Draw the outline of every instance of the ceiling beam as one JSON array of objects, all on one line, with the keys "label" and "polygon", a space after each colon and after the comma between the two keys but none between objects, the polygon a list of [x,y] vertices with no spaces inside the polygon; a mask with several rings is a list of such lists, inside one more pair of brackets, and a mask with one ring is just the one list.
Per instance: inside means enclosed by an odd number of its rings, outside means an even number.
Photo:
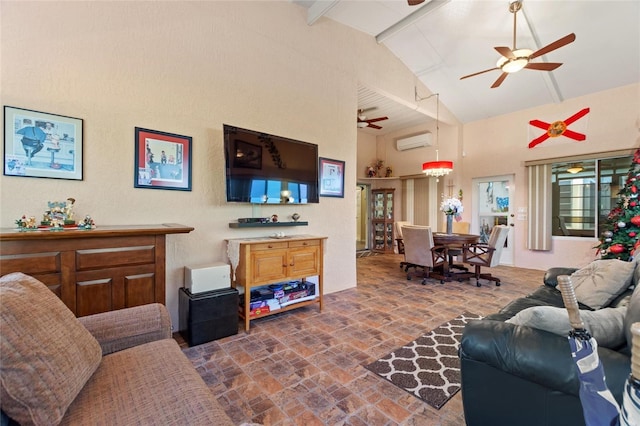
[{"label": "ceiling beam", "polygon": [[378,44],[381,43],[395,34],[401,31],[408,26],[414,23],[423,17],[439,8],[440,7],[450,2],[452,0],[432,0],[427,3],[401,20],[384,30],[375,37]]},{"label": "ceiling beam", "polygon": [[309,26],[313,25],[316,21],[330,11],[340,0],[317,0],[308,8],[307,19],[307,23]]},{"label": "ceiling beam", "polygon": [[[561,93],[557,82],[552,72],[542,72],[541,74],[544,82],[551,97],[555,103],[561,103],[564,99]],[[535,49],[531,49],[537,52],[541,47],[541,43],[537,34],[524,8],[520,11],[523,13],[525,23],[526,23],[525,27],[528,31],[535,44]],[[544,54],[540,57],[546,61]]]}]

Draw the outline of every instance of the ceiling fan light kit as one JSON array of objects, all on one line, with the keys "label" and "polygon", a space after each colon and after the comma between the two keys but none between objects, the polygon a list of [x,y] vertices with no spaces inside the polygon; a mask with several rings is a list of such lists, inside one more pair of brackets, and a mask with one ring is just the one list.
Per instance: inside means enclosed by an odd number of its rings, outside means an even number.
[{"label": "ceiling fan light kit", "polygon": [[529,58],[533,52],[532,50],[528,49],[520,49],[512,51],[513,57],[514,58],[502,57],[497,61],[497,67],[500,68],[503,72],[510,73],[516,72],[521,70],[528,64]]},{"label": "ceiling fan light kit", "polygon": [[460,80],[497,70],[503,71],[502,73],[490,88],[499,87],[506,78],[508,74],[517,72],[525,68],[540,71],[552,71],[562,65],[562,63],[554,63],[544,62],[534,63],[530,61],[575,41],[575,34],[572,33],[553,42],[535,51],[528,49],[518,49],[516,46],[516,19],[517,13],[522,7],[522,2],[518,0],[509,3],[509,11],[514,15],[513,24],[513,48],[502,46],[493,47],[501,56],[498,60],[495,68],[488,69],[461,77]]}]

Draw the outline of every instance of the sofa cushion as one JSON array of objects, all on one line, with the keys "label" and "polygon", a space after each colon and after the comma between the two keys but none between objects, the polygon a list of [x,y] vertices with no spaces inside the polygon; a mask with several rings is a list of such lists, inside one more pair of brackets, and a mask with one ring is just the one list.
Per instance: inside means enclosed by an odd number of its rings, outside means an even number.
[{"label": "sofa cushion", "polygon": [[[230,426],[234,424],[217,401],[215,396],[173,339],[164,339],[137,346],[104,356],[102,362],[83,390],[73,402],[62,421],[61,425],[88,425],[99,424],[103,419],[105,424],[120,425],[166,425],[175,424],[204,425],[226,425]],[[222,383],[214,382],[212,377],[212,389],[219,389]]]},{"label": "sofa cushion", "polygon": [[624,327],[627,346],[628,353],[631,353],[632,340],[631,325],[636,322],[640,322],[640,285],[636,285],[636,287],[630,299],[628,307],[626,316],[624,322]]},{"label": "sofa cushion", "polygon": [[608,306],[614,299],[628,288],[632,281],[635,266],[635,262],[628,262],[615,259],[607,259],[605,260],[595,260],[585,267],[571,274],[571,279],[575,292],[578,301],[594,309],[598,309]]},{"label": "sofa cushion", "polygon": [[[506,305],[498,312],[486,316],[485,319],[504,321],[514,316],[519,312],[530,307],[541,306],[545,306],[564,307],[564,305],[561,293],[555,286],[544,285],[539,287],[527,296],[516,299]],[[579,303],[579,309],[591,310],[588,306]]]},{"label": "sofa cushion", "polygon": [[633,280],[632,284],[636,286],[640,283],[640,251],[639,251],[637,256],[634,256],[633,262],[634,266]]},{"label": "sofa cushion", "polygon": [[[580,316],[586,328],[596,340],[600,346],[615,349],[625,345],[626,341],[624,326],[624,322],[627,311],[626,307],[619,308],[606,308],[594,311],[580,311]],[[572,330],[566,309],[547,306],[540,306],[525,309],[506,322],[530,327],[547,331],[556,334],[566,336]]]},{"label": "sofa cushion", "polygon": [[38,280],[21,273],[14,273],[0,277],[0,328],[2,332],[0,338],[0,407],[12,418],[21,424],[54,425],[59,423],[68,407],[100,364],[102,353],[98,343],[57,296]]}]

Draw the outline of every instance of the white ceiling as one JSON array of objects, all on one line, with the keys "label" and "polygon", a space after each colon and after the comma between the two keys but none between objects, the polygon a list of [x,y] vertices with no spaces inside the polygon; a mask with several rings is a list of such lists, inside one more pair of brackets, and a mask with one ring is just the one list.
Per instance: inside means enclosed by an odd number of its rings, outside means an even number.
[{"label": "white ceiling", "polygon": [[[369,34],[387,47],[434,93],[439,93],[440,101],[463,123],[469,122],[635,83],[640,82],[640,1],[550,0],[524,0],[522,9],[517,15],[517,48],[528,48],[535,51],[571,33],[576,33],[576,41],[538,58],[532,62],[563,62],[562,66],[551,72],[524,69],[507,77],[499,88],[489,88],[501,73],[497,70],[463,80],[459,77],[494,67],[500,56],[493,48],[498,45],[513,48],[513,17],[507,0],[428,0],[418,6],[409,7],[405,0],[292,0],[308,9],[308,22],[313,25],[314,20],[328,18]],[[366,114],[368,119],[387,114],[389,120],[377,123],[384,127],[380,131],[366,130],[375,134],[385,134],[404,126],[408,127],[427,117],[403,106],[405,118],[397,117],[397,111],[380,107]],[[389,103],[385,97],[365,88],[359,88],[359,108],[367,108],[376,103]],[[394,25],[402,27],[381,42],[380,38],[394,29]]]}]

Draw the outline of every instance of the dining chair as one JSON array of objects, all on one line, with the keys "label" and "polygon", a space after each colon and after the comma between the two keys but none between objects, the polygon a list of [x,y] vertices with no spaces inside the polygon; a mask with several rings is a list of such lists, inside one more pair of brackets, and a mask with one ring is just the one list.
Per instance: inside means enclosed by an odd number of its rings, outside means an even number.
[{"label": "dining chair", "polygon": [[454,221],[453,224],[452,229],[453,233],[464,234],[469,234],[470,232],[470,222],[461,221],[459,222]]},{"label": "dining chair", "polygon": [[500,279],[491,275],[490,273],[481,273],[481,267],[493,267],[499,264],[501,254],[503,250],[507,236],[509,232],[509,226],[503,225],[497,225],[492,228],[488,243],[478,243],[467,246],[463,249],[463,262],[474,266],[475,270],[473,276],[476,280],[476,285],[480,288],[480,278],[484,279],[494,281],[496,286],[500,286]]},{"label": "dining chair", "polygon": [[404,225],[402,229],[404,240],[405,258],[405,262],[409,265],[406,269],[407,275],[407,280],[411,280],[412,274],[407,270],[412,266],[417,273],[417,269],[422,269],[422,285],[426,284],[426,280],[433,268],[442,265],[442,256],[434,255],[434,247],[433,236],[431,228],[427,226],[409,225]]},{"label": "dining chair", "polygon": [[[404,243],[403,238],[402,227],[406,225],[410,225],[410,221],[395,221],[394,224],[395,237],[397,249],[398,254],[404,254]],[[400,264],[400,268],[407,267],[407,263],[403,260]]]},{"label": "dining chair", "polygon": [[[470,234],[470,222],[466,222],[462,221],[459,222],[453,221],[452,232],[458,234]],[[458,261],[462,261],[458,257],[462,255],[462,248],[453,248],[449,247],[449,252],[451,267],[463,270],[467,271],[467,269],[458,264],[453,264],[453,260],[454,256]]]}]

